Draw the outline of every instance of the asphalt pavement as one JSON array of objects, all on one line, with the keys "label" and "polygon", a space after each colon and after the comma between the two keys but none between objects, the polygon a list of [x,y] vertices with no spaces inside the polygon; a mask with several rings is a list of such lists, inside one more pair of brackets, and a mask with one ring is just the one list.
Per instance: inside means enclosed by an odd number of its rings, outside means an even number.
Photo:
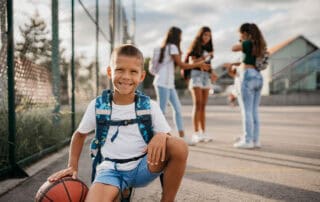
[{"label": "asphalt pavement", "polygon": [[[239,108],[226,106],[208,106],[206,115],[207,119],[207,133],[214,138],[211,143],[200,143],[195,146],[190,146],[187,169],[177,196],[176,201],[272,201],[320,201],[320,106],[306,107],[261,107],[261,149],[245,150],[236,149],[232,147],[234,140],[241,135],[241,120]],[[16,202],[33,201],[37,190],[50,174],[66,166],[68,155],[67,147],[26,169],[30,177],[23,179],[11,179],[0,182],[0,202]],[[156,180],[146,187],[134,190],[132,201],[160,201],[161,191],[160,180]],[[90,187],[90,162],[87,142],[81,156],[79,170],[79,177]],[[192,134],[191,110],[191,106],[183,106],[183,114],[187,136]],[[167,114],[169,122],[173,127],[172,116],[170,109]],[[174,135],[178,133],[173,130]]]}]

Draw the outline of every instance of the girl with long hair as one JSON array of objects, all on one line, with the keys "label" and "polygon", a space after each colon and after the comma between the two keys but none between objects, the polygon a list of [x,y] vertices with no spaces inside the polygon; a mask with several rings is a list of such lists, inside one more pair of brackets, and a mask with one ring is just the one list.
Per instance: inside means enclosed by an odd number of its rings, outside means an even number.
[{"label": "girl with long hair", "polygon": [[[192,139],[197,142],[208,142],[213,140],[209,135],[205,133],[205,129],[206,123],[205,116],[206,118],[205,109],[209,95],[209,91],[211,88],[211,82],[216,79],[216,75],[211,68],[207,69],[203,69],[199,67],[191,69],[191,74],[189,82],[189,88],[191,92],[193,100],[193,113],[192,118],[194,130],[194,134],[192,135]],[[200,28],[188,51],[186,59],[189,62],[193,63],[197,62],[201,60],[206,60],[206,63],[210,64],[210,62],[214,55],[214,52],[212,40],[212,35],[211,31],[209,27],[204,26]]]},{"label": "girl with long hair", "polygon": [[[240,51],[244,54],[240,65],[237,70],[240,72],[239,77],[241,83],[240,94],[240,98],[242,102],[243,136],[239,141],[234,144],[234,147],[239,148],[251,149],[252,148],[261,148],[260,139],[260,125],[258,109],[260,102],[261,95],[261,91],[263,84],[263,79],[259,71],[256,67],[256,58],[261,57],[267,49],[267,45],[261,32],[257,25],[253,23],[245,23],[240,26],[239,32],[240,38],[240,43],[233,46],[231,51]],[[231,66],[231,64],[225,66]]]},{"label": "girl with long hair", "polygon": [[158,102],[163,113],[165,114],[167,104],[169,103],[173,109],[173,113],[174,121],[180,137],[184,138],[189,145],[193,145],[196,143],[191,140],[186,138],[184,131],[184,126],[183,122],[181,109],[181,105],[175,86],[174,82],[175,78],[175,66],[178,66],[183,69],[189,69],[194,67],[199,66],[203,69],[209,69],[209,67],[204,60],[201,60],[196,63],[192,64],[188,64],[181,61],[181,54],[182,54],[180,46],[181,41],[182,33],[181,29],[177,27],[171,27],[168,31],[162,44],[160,48],[159,65],[159,70],[154,79],[153,84],[155,88]]}]

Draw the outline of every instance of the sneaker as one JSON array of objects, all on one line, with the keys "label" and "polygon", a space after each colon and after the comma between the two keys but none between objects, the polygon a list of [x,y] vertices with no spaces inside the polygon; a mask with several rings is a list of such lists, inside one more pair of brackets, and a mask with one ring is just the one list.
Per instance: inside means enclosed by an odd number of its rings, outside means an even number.
[{"label": "sneaker", "polygon": [[208,142],[212,141],[212,138],[207,135],[208,134],[203,133],[201,134],[199,134],[199,141],[202,142]]},{"label": "sneaker", "polygon": [[190,146],[194,146],[199,142],[197,140],[193,138],[189,138],[185,135],[183,138],[184,141]]},{"label": "sneaker", "polygon": [[258,142],[253,142],[254,147],[257,148],[261,148],[261,144],[259,140]]},{"label": "sneaker", "polygon": [[200,134],[202,133],[197,132],[193,134],[192,137],[194,139],[198,142],[204,142],[204,137]]},{"label": "sneaker", "polygon": [[254,146],[253,142],[247,143],[243,140],[240,140],[240,141],[233,144],[233,147],[243,149],[250,149],[254,148]]}]

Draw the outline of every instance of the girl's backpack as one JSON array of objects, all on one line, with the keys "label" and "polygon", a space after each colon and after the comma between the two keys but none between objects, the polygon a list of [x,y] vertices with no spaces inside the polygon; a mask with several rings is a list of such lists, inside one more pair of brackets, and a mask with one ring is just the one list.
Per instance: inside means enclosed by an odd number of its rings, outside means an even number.
[{"label": "girl's backpack", "polygon": [[153,55],[150,60],[149,63],[148,67],[149,73],[153,75],[154,76],[158,73],[160,69],[159,67],[160,67],[159,63],[160,51],[162,49],[158,48],[155,48],[153,52]]},{"label": "girl's backpack", "polygon": [[264,70],[268,67],[269,61],[268,62],[269,58],[269,52],[265,49],[262,55],[261,56],[256,58],[256,64],[255,62],[256,69],[260,71]]}]

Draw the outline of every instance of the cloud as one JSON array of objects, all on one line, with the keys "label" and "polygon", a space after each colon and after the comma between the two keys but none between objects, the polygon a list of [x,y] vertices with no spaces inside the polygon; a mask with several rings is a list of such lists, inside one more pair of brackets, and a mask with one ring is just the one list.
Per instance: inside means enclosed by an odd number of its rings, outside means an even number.
[{"label": "cloud", "polygon": [[[213,40],[215,48],[215,57],[213,63],[217,64],[231,60],[238,57],[238,55],[230,51],[232,45],[238,41],[238,27],[245,22],[256,22],[261,29],[270,47],[297,35],[302,34],[316,44],[320,45],[320,30],[319,26],[320,18],[319,11],[320,5],[320,1],[316,0],[217,0],[214,1],[210,0],[172,0],[168,1],[158,0],[136,0],[136,28],[135,39],[137,45],[143,52],[145,56],[151,56],[153,49],[161,44],[168,29],[172,26],[179,26],[183,31],[181,47],[184,53],[186,52],[191,42],[195,36],[199,28],[204,25],[209,26],[213,32]],[[78,1],[75,1],[75,29],[76,49],[77,53],[84,52],[91,58],[95,53],[95,29],[94,25],[80,6]],[[48,28],[51,29],[51,2],[34,0],[22,0],[15,4],[15,26],[16,34],[18,25],[22,25],[31,14],[37,9],[41,16],[47,20]],[[71,5],[70,1],[64,0],[59,2],[60,24],[60,37],[64,41],[65,46],[70,47],[71,31]],[[100,11],[100,24],[107,35],[109,35],[109,30],[108,26],[109,20],[109,5],[107,1],[101,1],[99,9]],[[100,47],[103,51],[102,55],[108,54],[110,45],[100,34]],[[95,11],[95,1],[82,0],[93,16]],[[126,8],[129,18],[132,17],[131,8],[132,0],[121,0]],[[108,60],[101,56],[102,60]]]},{"label": "cloud", "polygon": [[271,46],[276,45],[276,44],[298,35],[303,35],[310,39],[313,42],[319,45],[320,43],[320,29],[319,27],[320,17],[318,14],[318,9],[320,6],[320,1],[312,1],[314,2],[308,1],[299,1],[294,4],[290,6],[290,9],[278,13],[272,16],[272,18],[268,19],[261,23],[261,27],[264,32],[266,39]]},{"label": "cloud", "polygon": [[320,15],[318,15],[318,9],[320,6],[320,1],[314,0],[248,0],[244,1],[232,0],[218,0],[212,1],[208,0],[194,1],[188,0],[182,1],[174,0],[164,3],[160,0],[152,0],[146,1],[138,0],[137,3],[138,10],[137,15],[139,19],[137,22],[137,32],[136,39],[138,45],[143,51],[145,55],[150,56],[153,48],[159,45],[168,29],[171,25],[175,25],[179,27],[183,30],[183,40],[181,45],[184,52],[186,51],[197,31],[202,25],[207,25],[211,27],[213,31],[213,38],[215,49],[215,55],[214,63],[217,64],[239,57],[230,51],[232,45],[238,41],[237,29],[243,22],[255,22],[261,28],[270,47],[297,35],[302,34],[304,35],[316,44],[320,44],[320,30],[318,25],[320,21]]}]

